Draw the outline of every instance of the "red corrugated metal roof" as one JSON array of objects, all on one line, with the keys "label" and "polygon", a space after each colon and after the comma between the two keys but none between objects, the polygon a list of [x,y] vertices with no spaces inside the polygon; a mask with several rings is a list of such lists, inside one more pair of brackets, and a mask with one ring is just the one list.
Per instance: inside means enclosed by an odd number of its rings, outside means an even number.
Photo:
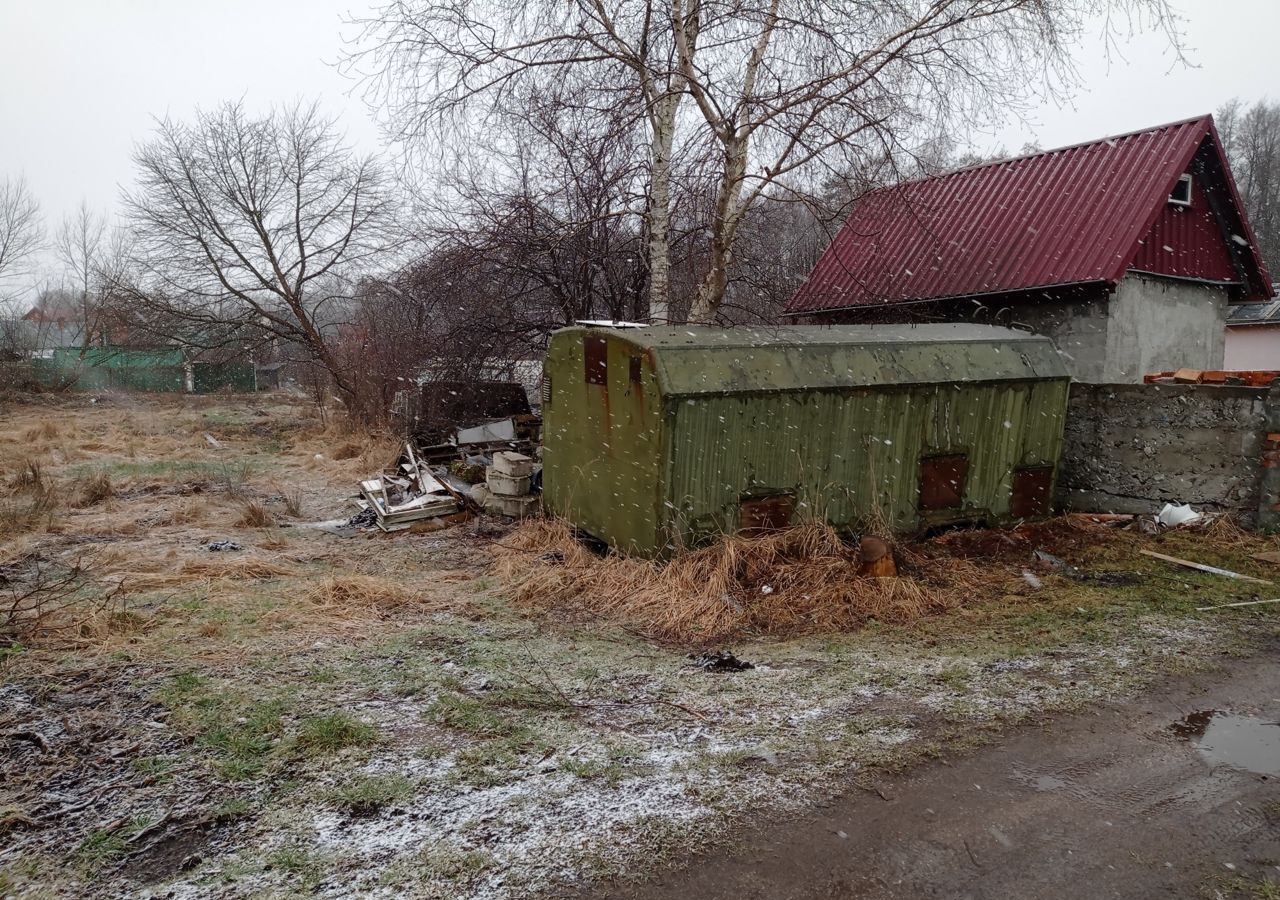
[{"label": "red corrugated metal roof", "polygon": [[874,305],[1003,293],[1080,283],[1116,283],[1129,268],[1178,180],[1208,137],[1225,177],[1227,203],[1249,247],[1242,255],[1252,292],[1270,294],[1270,284],[1244,215],[1209,115],[1111,138],[982,165],[874,191],[864,197],[786,309],[792,314]]}]

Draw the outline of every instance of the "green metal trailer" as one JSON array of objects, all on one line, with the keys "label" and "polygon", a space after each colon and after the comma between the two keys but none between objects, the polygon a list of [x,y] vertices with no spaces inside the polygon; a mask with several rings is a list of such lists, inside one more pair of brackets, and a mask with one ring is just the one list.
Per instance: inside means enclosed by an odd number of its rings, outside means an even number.
[{"label": "green metal trailer", "polygon": [[544,364],[543,423],[544,505],[579,528],[625,552],[659,557],[726,532],[772,529],[803,520],[822,520],[854,533],[877,515],[898,532],[964,521],[998,524],[1049,513],[1070,386],[1065,366],[1048,338],[990,325],[918,325],[713,329],[693,327],[572,327],[553,333]]}]

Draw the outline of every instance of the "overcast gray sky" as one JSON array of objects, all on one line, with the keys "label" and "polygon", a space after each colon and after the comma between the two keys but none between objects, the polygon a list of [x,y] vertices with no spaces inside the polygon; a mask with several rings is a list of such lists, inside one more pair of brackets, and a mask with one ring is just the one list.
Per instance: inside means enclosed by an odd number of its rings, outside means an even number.
[{"label": "overcast gray sky", "polygon": [[[131,175],[130,153],[134,144],[148,135],[154,115],[187,116],[194,107],[242,96],[254,107],[317,96],[344,124],[351,141],[363,149],[378,150],[378,133],[359,99],[348,95],[352,85],[331,66],[340,52],[343,13],[366,8],[357,0],[166,0],[0,0],[0,175],[25,173],[42,204],[50,231],[83,197],[96,206],[111,207]],[[1280,95],[1280,0],[1173,0],[1183,14],[1187,55],[1196,68],[1177,66],[1161,36],[1139,36],[1124,48],[1124,59],[1105,60],[1098,37],[1090,36],[1076,55],[1086,82],[1069,108],[1040,107],[1031,126],[1012,125],[976,143],[987,152],[1002,145],[1014,152],[1030,140],[1048,148],[1209,112],[1233,95],[1251,100]]]}]

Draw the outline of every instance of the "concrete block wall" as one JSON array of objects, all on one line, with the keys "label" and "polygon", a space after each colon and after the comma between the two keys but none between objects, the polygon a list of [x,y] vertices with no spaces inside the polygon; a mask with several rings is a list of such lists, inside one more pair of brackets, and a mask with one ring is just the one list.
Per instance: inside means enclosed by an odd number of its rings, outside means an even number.
[{"label": "concrete block wall", "polygon": [[1200,385],[1090,384],[1072,384],[1056,498],[1058,507],[1077,511],[1155,514],[1167,502],[1186,502],[1198,509],[1231,513],[1244,525],[1271,526],[1280,521],[1280,389]]}]

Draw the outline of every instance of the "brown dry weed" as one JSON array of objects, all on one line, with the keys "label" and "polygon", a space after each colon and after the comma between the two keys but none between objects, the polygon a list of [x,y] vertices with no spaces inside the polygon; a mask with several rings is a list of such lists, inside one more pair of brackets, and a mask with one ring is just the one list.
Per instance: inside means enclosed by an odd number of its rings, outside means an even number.
[{"label": "brown dry weed", "polygon": [[385,578],[363,575],[339,575],[320,579],[306,591],[304,598],[315,611],[337,618],[383,617],[395,611],[411,608],[421,612],[444,609],[445,605],[439,599],[426,597]]},{"label": "brown dry weed", "polygon": [[535,608],[582,612],[609,617],[656,639],[686,643],[709,643],[740,635],[781,635],[851,630],[871,620],[901,624],[953,610],[983,586],[1007,579],[1007,573],[987,571],[958,559],[927,559],[900,548],[905,575],[883,578],[859,577],[855,550],[825,524],[807,524],[764,536],[725,535],[708,547],[680,554],[666,563],[613,555],[598,557],[577,540],[567,525],[551,519],[526,522],[495,548],[499,575],[513,586],[516,602]]}]

